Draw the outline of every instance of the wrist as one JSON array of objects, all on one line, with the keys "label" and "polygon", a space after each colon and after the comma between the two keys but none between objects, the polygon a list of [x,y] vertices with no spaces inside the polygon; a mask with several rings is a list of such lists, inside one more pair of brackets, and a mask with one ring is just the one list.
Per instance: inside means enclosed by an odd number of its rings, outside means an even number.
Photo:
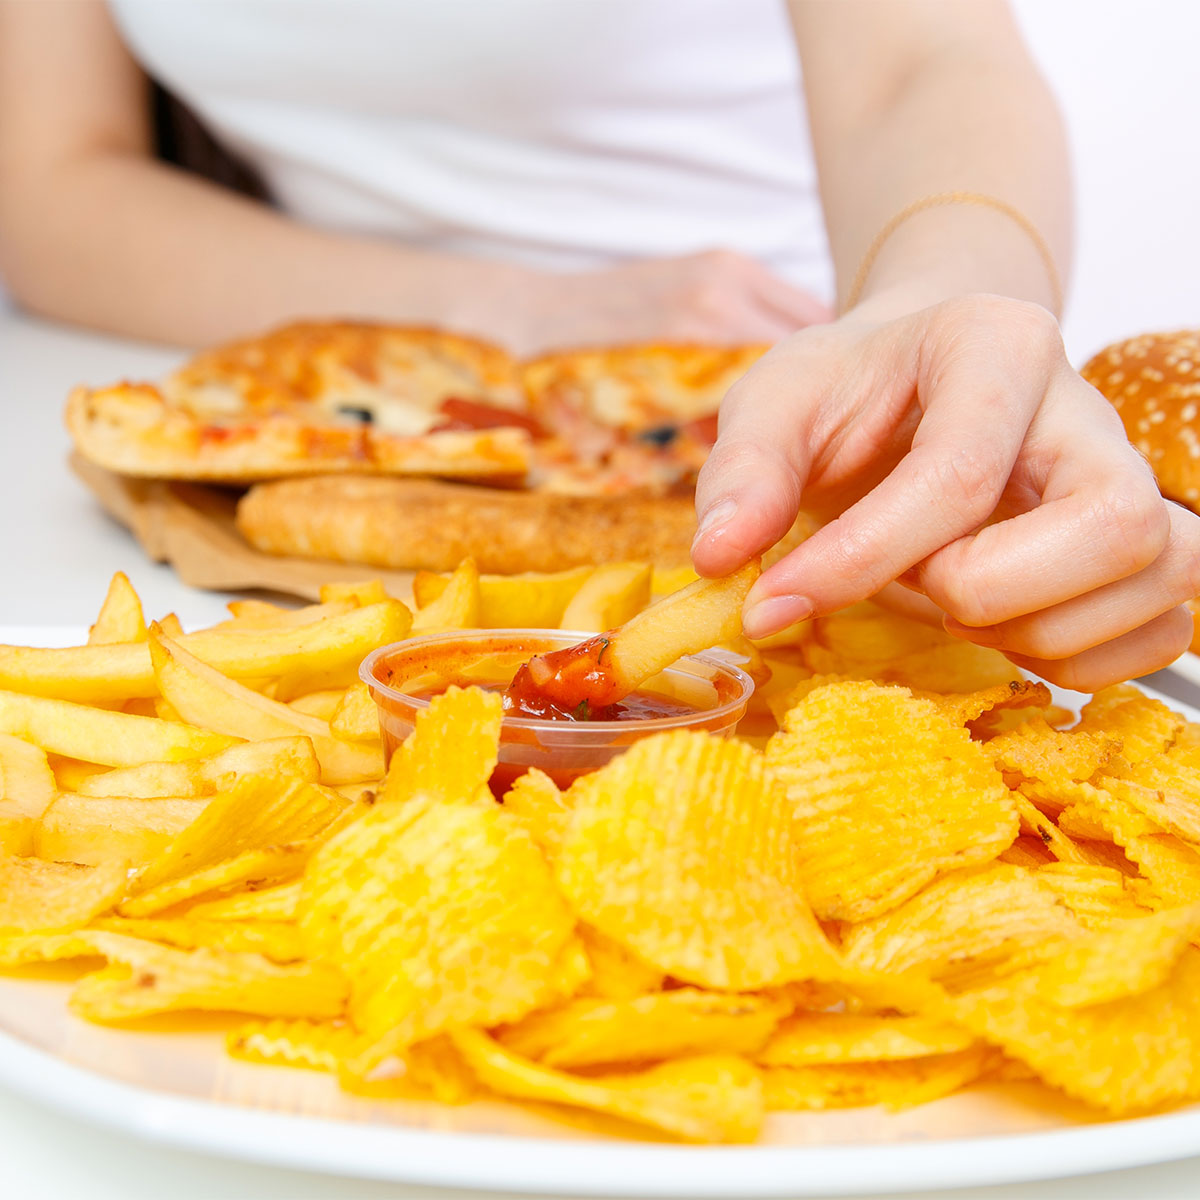
[{"label": "wrist", "polygon": [[1037,303],[1058,316],[1061,306],[1060,273],[1055,256],[1038,230],[1015,208],[986,198],[941,204],[938,196],[930,207],[901,211],[893,228],[885,227],[866,254],[850,290],[853,306],[847,311],[879,319],[892,319],[959,296],[988,294]]}]

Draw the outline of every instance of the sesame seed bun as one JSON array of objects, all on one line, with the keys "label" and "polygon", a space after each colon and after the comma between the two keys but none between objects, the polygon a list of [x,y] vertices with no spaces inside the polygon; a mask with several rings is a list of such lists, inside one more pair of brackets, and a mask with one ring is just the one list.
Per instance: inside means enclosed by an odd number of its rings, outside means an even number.
[{"label": "sesame seed bun", "polygon": [[1099,353],[1081,369],[1083,377],[1109,399],[1119,413],[1131,442],[1145,455],[1154,470],[1163,495],[1200,512],[1200,330],[1188,330],[1171,333],[1142,335],[1111,346]]}]

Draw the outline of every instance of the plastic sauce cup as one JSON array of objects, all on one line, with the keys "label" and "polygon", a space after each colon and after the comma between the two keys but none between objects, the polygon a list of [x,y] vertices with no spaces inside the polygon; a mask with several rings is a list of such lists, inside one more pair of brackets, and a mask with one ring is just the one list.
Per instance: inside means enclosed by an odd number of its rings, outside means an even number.
[{"label": "plastic sauce cup", "polygon": [[[569,721],[505,715],[501,728],[498,765],[490,781],[498,797],[526,770],[537,766],[564,788],[579,776],[598,769],[635,742],[652,734],[679,729],[701,730],[719,736],[729,736],[745,712],[755,684],[747,674],[714,653],[684,657],[644,685],[651,691],[687,704],[692,711],[671,716],[613,721]],[[363,661],[359,673],[377,704],[386,761],[413,730],[416,715],[428,708],[432,697],[452,684],[480,686],[502,690],[531,656],[577,644],[594,633],[533,629],[459,630],[412,638],[376,649]]]}]

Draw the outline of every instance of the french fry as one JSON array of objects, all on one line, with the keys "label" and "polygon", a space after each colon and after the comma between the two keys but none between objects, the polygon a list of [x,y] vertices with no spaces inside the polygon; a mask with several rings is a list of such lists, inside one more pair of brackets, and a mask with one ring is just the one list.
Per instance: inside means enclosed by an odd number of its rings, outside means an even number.
[{"label": "french fry", "polygon": [[598,632],[624,624],[645,608],[650,600],[652,570],[651,565],[633,562],[599,566],[583,584],[567,606],[560,623],[560,628],[587,632]]},{"label": "french fry", "polygon": [[371,741],[381,737],[378,710],[366,684],[361,681],[347,689],[333,714],[329,719],[332,733],[338,738],[351,741]]},{"label": "french fry", "polygon": [[741,636],[741,607],[761,568],[754,560],[731,575],[719,580],[702,579],[655,603],[617,629],[566,649],[536,656],[519,670],[507,694],[515,698],[524,691],[543,698],[560,711],[575,712],[582,704],[593,710],[614,704],[681,657]]},{"label": "french fry", "polygon": [[[593,571],[593,567],[579,567],[555,573],[527,573],[512,575],[483,574],[479,576],[479,601],[478,628],[559,628],[566,607]],[[452,576],[421,571],[414,578],[414,596],[418,607],[426,607],[443,594]]]},{"label": "french fry", "polygon": [[57,789],[57,783],[44,752],[36,746],[10,735],[0,734],[0,853],[25,855],[33,852],[36,823],[54,799]]},{"label": "french fry", "polygon": [[167,613],[158,623],[163,632],[169,636],[176,638],[184,636],[184,631],[181,623],[178,617],[175,613]]},{"label": "french fry", "polygon": [[359,606],[352,601],[348,600],[304,606],[295,610],[258,600],[229,601],[228,607],[232,615],[230,619],[209,627],[210,631],[243,631],[294,628],[312,623],[327,617],[344,615]]},{"label": "french fry", "polygon": [[120,643],[145,642],[147,638],[147,628],[140,600],[125,574],[119,571],[114,574],[96,622],[89,630],[88,645]]},{"label": "french fry", "polygon": [[345,689],[336,688],[310,692],[288,701],[288,706],[298,712],[313,716],[328,722],[338,709],[345,695]]},{"label": "french fry", "polygon": [[103,710],[65,701],[0,691],[0,730],[36,744],[47,752],[110,766],[130,766],[150,760],[177,761],[213,754],[233,745],[240,737],[176,722]]},{"label": "french fry", "polygon": [[239,775],[258,774],[315,781],[319,778],[319,766],[309,737],[292,736],[238,744],[219,754],[182,763],[148,762],[136,766],[90,775],[76,788],[82,795],[148,798],[213,796],[218,790],[230,787]]},{"label": "french fry", "polygon": [[378,746],[344,742],[333,737],[327,723],[255,693],[189,654],[180,644],[160,635],[152,626],[150,642],[158,683],[165,698],[187,719],[218,732],[237,730],[244,736],[255,739],[302,735],[310,737],[320,765],[322,781],[329,784],[349,783],[380,778],[383,774],[382,751]]},{"label": "french fry", "polygon": [[[178,644],[225,675],[246,681],[279,676],[278,695],[282,700],[320,688],[345,687],[355,681],[359,662],[373,649],[406,636],[412,617],[400,601],[387,601],[293,628],[252,631],[203,631],[181,637]],[[156,697],[157,689],[149,647],[143,642],[63,648],[0,647],[0,686],[17,692],[88,704]]]},{"label": "french fry", "polygon": [[100,764],[88,763],[78,759],[52,754],[46,755],[59,791],[78,791],[83,784],[94,776],[110,773],[111,768]]},{"label": "french fry", "polygon": [[381,580],[376,579],[359,582],[331,582],[320,585],[319,593],[322,604],[331,604],[348,602],[356,606],[364,606],[387,601],[391,598]]},{"label": "french fry", "polygon": [[446,587],[437,598],[418,610],[412,621],[412,633],[434,633],[449,629],[472,628],[478,626],[480,606],[479,574],[474,559],[466,558],[451,576]]}]

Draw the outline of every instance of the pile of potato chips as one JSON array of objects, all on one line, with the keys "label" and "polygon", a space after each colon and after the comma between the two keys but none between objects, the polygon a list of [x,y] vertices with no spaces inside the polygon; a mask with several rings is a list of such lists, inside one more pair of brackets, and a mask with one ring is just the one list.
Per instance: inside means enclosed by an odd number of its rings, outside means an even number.
[{"label": "pile of potato chips", "polygon": [[1200,1095],[1200,729],[1128,685],[1097,694],[1077,723],[1001,657],[866,604],[757,643],[737,643],[761,685],[747,736],[726,741],[691,731],[652,736],[564,792],[532,770],[498,804],[489,790],[502,717],[497,694],[453,688],[433,703],[385,773],[373,704],[356,671],[367,651],[416,631],[472,626],[609,628],[679,582],[632,563],[545,576],[481,577],[469,561],[450,577],[418,576],[416,616],[376,585],[332,585],[306,610],[238,601],[227,623],[186,635],[170,617],[147,630],[133,589],[118,575],[86,647],[0,649],[0,968],[76,959],[70,1006],[79,1017],[111,1024],[176,1010],[220,1010],[252,1018],[228,1034],[229,1053],[248,1060],[331,1072],[354,1093],[463,1102],[485,1093],[590,1111],[611,1132],[635,1125],[681,1140],[753,1141],[768,1111],[923,1103],[983,1079],[1035,1077],[1112,1115],[1146,1110]]}]

